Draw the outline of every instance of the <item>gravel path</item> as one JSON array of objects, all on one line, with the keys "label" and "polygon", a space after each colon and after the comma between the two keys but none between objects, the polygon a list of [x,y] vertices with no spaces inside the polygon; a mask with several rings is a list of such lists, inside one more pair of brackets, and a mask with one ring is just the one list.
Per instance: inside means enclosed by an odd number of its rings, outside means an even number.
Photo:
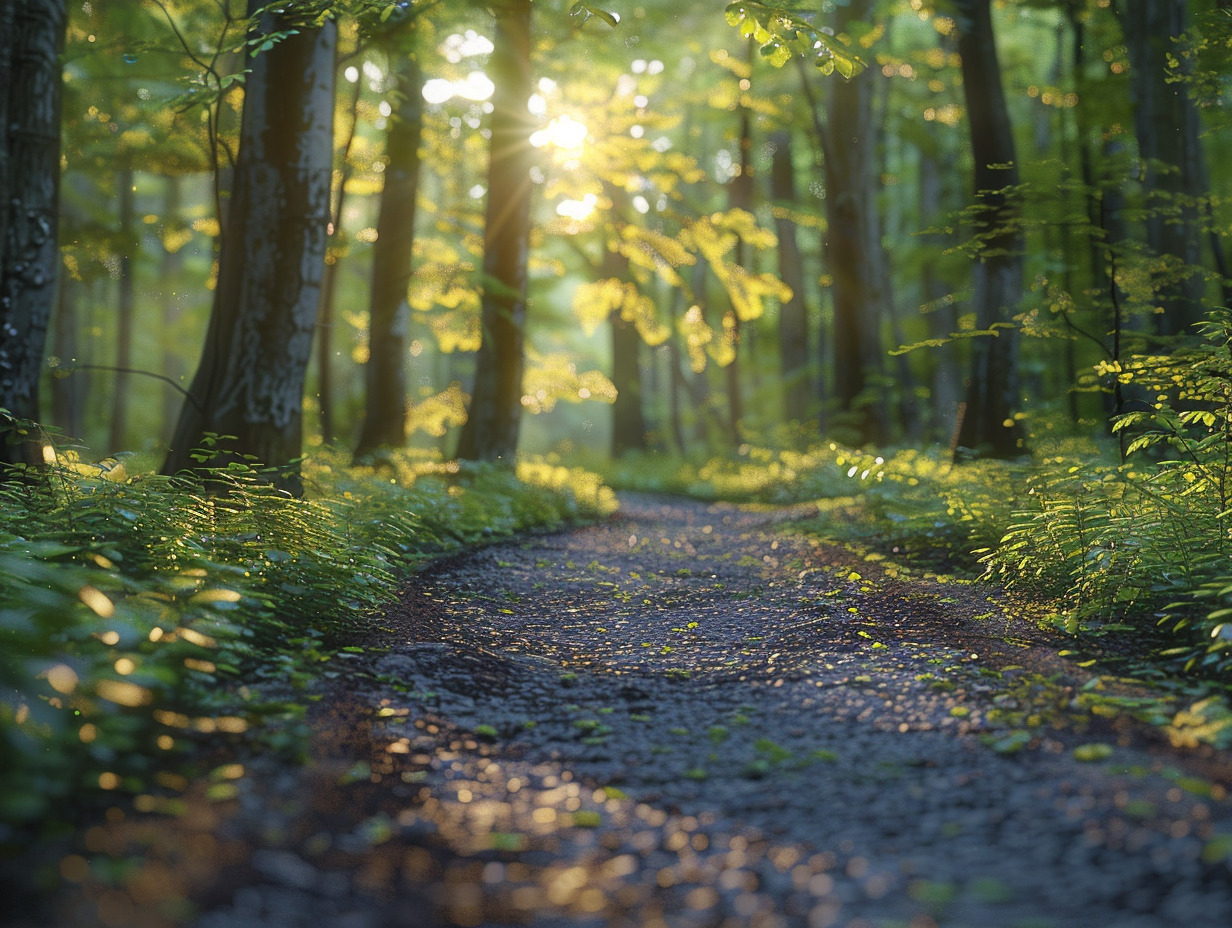
[{"label": "gravel path", "polygon": [[[176,924],[167,900],[190,896],[202,914],[178,917],[200,928],[252,926],[795,926],[863,928],[1225,928],[1232,923],[1232,770],[1224,753],[1174,750],[1135,724],[1090,714],[1102,691],[1056,654],[1059,646],[987,588],[906,572],[790,532],[787,520],[803,511],[760,511],[629,496],[619,517],[599,526],[501,545],[443,563],[414,581],[363,653],[353,654],[316,707],[314,762],[301,772],[257,760],[229,803],[197,803],[173,833],[135,824],[122,840],[145,847],[171,890],[113,902],[137,924]],[[102,912],[97,892],[76,913]]]}]

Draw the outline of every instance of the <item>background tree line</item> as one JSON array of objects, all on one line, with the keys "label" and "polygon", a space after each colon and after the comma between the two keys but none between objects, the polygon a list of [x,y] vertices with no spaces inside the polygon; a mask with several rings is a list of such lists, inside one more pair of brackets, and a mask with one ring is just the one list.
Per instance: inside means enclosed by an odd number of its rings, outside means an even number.
[{"label": "background tree line", "polygon": [[246,456],[279,469],[291,490],[304,448],[338,442],[364,456],[413,442],[468,459],[511,459],[518,448],[716,451],[748,443],[946,444],[1009,458],[1027,451],[1031,434],[1102,433],[1111,417],[1143,404],[1117,373],[1128,359],[1184,343],[1209,308],[1226,301],[1227,173],[1214,153],[1226,139],[1228,4],[1219,0],[1116,3],[1111,0],[851,0],[797,15],[767,4],[370,2],[278,4],[160,0],[128,5],[3,0],[3,243],[1,405],[13,419],[4,460],[38,464],[44,452],[27,423],[52,425],[98,454],[169,446],[165,469],[181,471],[209,441],[214,461]]}]

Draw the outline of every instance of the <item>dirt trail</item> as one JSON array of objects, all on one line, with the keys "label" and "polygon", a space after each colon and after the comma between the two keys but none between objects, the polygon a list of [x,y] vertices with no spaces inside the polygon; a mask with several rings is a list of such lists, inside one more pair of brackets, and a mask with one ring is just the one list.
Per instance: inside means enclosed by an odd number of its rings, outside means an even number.
[{"label": "dirt trail", "polygon": [[[1227,757],[1209,752],[1178,756],[1132,727],[1110,725],[1073,708],[1084,681],[1046,636],[986,588],[908,574],[789,532],[784,522],[801,511],[748,512],[735,508],[627,496],[620,516],[600,526],[504,544],[442,563],[410,583],[399,606],[318,704],[315,762],[303,772],[257,762],[228,807],[182,827],[173,847],[204,841],[217,865],[183,881],[202,910],[196,928],[248,926],[736,926],[1039,928],[1223,928],[1232,923],[1232,830]],[[150,854],[175,869],[174,853],[149,837]]]}]

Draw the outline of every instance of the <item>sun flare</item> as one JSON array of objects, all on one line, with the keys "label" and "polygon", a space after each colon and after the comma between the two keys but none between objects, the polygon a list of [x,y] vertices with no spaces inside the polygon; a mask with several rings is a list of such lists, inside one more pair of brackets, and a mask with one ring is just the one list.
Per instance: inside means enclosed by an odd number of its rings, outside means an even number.
[{"label": "sun flare", "polygon": [[531,145],[537,148],[553,147],[563,154],[572,155],[579,154],[589,133],[586,125],[568,115],[562,115],[552,119],[546,126],[532,134],[530,138]]},{"label": "sun flare", "polygon": [[594,193],[588,193],[581,199],[567,199],[560,202],[556,207],[557,214],[565,218],[580,222],[590,217],[595,211],[599,199]]}]

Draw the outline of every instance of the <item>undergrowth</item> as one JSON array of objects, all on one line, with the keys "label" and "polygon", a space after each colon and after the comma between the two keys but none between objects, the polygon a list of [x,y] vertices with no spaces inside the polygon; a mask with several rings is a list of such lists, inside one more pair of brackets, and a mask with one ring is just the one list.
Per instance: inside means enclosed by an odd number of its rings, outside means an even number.
[{"label": "undergrowth", "polygon": [[204,494],[200,483],[132,471],[134,458],[87,465],[64,453],[34,482],[0,485],[0,853],[11,853],[70,830],[124,796],[142,811],[171,810],[202,757],[234,740],[295,755],[304,748],[301,726],[305,687],[397,594],[399,576],[449,550],[521,532],[609,514],[615,499],[593,474],[534,460],[520,464],[517,471],[483,466],[461,467],[397,452],[373,467],[355,469],[327,451],[304,463],[307,499],[294,499],[275,489],[254,469],[238,465],[210,473],[212,485],[227,491]]},{"label": "undergrowth", "polygon": [[1125,463],[1055,460],[1032,477],[1027,497],[999,544],[985,554],[988,575],[1012,586],[1024,586],[1046,594],[1057,604],[1056,623],[1079,637],[1127,631],[1156,631],[1164,641],[1157,655],[1165,666],[1227,682],[1232,678],[1232,527],[1232,311],[1218,310],[1200,327],[1201,341],[1167,355],[1136,356],[1124,364],[1105,364],[1103,373],[1118,378],[1124,388],[1144,398],[1137,408],[1114,419],[1113,429],[1125,443]]},{"label": "undergrowth", "polygon": [[1035,458],[1014,462],[975,460],[954,464],[945,449],[875,453],[830,444],[803,453],[745,446],[731,458],[706,461],[635,456],[600,469],[612,487],[688,494],[696,498],[754,503],[817,502],[818,516],[801,527],[840,542],[856,543],[919,564],[980,577],[1020,591],[1046,607],[1047,621],[1082,645],[1143,655],[1135,674],[1192,676],[1224,687],[1232,681],[1232,346],[1232,311],[1212,311],[1196,342],[1164,355],[1142,355],[1101,366],[1100,376],[1119,379],[1125,395],[1143,397],[1138,407],[1113,420],[1113,440],[1038,441]]},{"label": "undergrowth", "polygon": [[734,457],[697,460],[638,454],[608,464],[590,463],[611,486],[619,489],[688,495],[696,499],[774,505],[810,502],[818,505],[819,517],[801,523],[803,528],[929,566],[979,573],[979,550],[995,544],[1010,521],[1017,496],[1026,492],[1024,484],[1031,469],[1028,464],[997,461],[974,461],[955,467],[944,448],[877,453],[831,443],[803,452],[743,446]]}]

